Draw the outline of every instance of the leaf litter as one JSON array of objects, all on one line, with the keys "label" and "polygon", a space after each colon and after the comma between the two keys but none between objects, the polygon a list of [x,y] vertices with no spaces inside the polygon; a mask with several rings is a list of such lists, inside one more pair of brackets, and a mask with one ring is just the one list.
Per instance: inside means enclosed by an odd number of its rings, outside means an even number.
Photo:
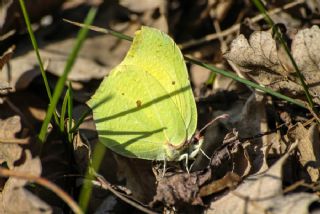
[{"label": "leaf litter", "polygon": [[[99,172],[115,190],[140,206],[156,211],[211,213],[307,213],[311,210],[319,210],[318,184],[319,180],[319,126],[312,120],[312,114],[307,111],[270,97],[259,91],[254,91],[232,80],[216,75],[213,82],[207,81],[210,73],[192,64],[190,70],[198,107],[200,129],[205,126],[211,119],[226,113],[230,119],[219,121],[208,127],[204,134],[203,153],[199,153],[189,174],[182,163],[169,163],[163,177],[163,163],[125,158],[106,150]],[[153,26],[171,34],[178,43],[185,44],[192,40],[193,45],[182,49],[185,53],[213,63],[226,70],[234,70],[238,75],[297,99],[305,101],[304,92],[287,56],[273,36],[272,32],[256,21],[259,14],[246,23],[236,22],[252,15],[252,11],[256,11],[253,5],[243,1],[234,2],[208,1],[204,3],[184,1],[148,1],[142,4],[129,0],[99,4],[102,12],[95,25],[106,26],[130,35],[142,25]],[[91,158],[91,152],[98,140],[91,116],[87,117],[76,136],[72,146],[66,146],[65,140],[53,126],[50,131],[47,144],[40,155],[35,135],[45,115],[46,105],[33,105],[47,102],[45,95],[40,93],[43,87],[36,61],[27,36],[14,39],[8,31],[23,31],[20,25],[15,25],[8,9],[14,1],[7,1],[0,19],[0,50],[3,54],[13,43],[17,47],[9,61],[11,68],[5,65],[1,73],[0,83],[13,88],[1,96],[0,113],[0,160],[3,167],[44,177],[57,184],[76,199],[83,182],[83,178]],[[291,9],[273,14],[273,18],[287,27],[286,37],[293,56],[307,83],[315,104],[320,105],[319,92],[319,27],[311,25],[318,23],[318,5],[313,1],[295,1]],[[73,117],[77,120],[85,110],[84,103],[94,91],[102,77],[122,59],[130,44],[113,37],[91,33],[69,78],[75,83],[75,109]],[[63,201],[48,191],[22,180],[11,177],[7,179],[1,179],[0,212],[15,213],[28,212],[36,213],[69,212]],[[74,39],[70,37],[77,29],[57,21],[59,16],[54,16],[53,22],[47,26],[35,21],[37,38],[40,45],[41,56],[48,61],[49,83],[54,85],[61,72]],[[133,207],[96,184],[90,201],[89,213],[126,212]],[[91,2],[79,1],[74,4],[48,2],[70,20],[75,20]],[[33,15],[37,21],[47,13],[46,8],[39,7]],[[8,97],[12,104],[10,116],[6,113]],[[221,53],[222,45],[230,47],[227,52]],[[17,143],[22,139],[26,139],[27,144]],[[12,75],[11,80],[7,79],[9,71]],[[275,7],[285,3],[278,1]],[[240,13],[239,8],[248,8]],[[29,96],[30,102],[23,102]],[[308,25],[302,20],[309,20]],[[240,35],[233,34],[238,30]],[[62,33],[61,29],[69,29]]]}]

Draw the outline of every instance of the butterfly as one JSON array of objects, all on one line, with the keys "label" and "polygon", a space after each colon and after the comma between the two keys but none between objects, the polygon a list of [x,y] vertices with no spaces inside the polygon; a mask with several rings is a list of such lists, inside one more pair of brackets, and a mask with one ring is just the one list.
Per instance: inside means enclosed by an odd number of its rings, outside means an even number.
[{"label": "butterfly", "polygon": [[[177,161],[182,159],[185,155],[189,153],[188,145],[195,132],[197,124],[197,112],[196,105],[189,79],[186,65],[182,54],[180,50],[173,40],[166,34],[154,28],[143,26],[140,30],[136,32],[130,49],[122,62],[113,69],[104,79],[95,93],[87,103],[92,109],[94,119],[100,142],[115,152],[123,156],[151,160],[158,160]],[[108,100],[103,103],[102,100]]]}]

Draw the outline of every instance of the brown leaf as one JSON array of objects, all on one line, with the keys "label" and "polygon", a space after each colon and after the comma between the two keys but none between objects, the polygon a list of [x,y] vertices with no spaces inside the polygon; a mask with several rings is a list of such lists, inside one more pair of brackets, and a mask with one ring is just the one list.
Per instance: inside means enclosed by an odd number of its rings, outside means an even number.
[{"label": "brown leaf", "polygon": [[246,102],[242,109],[241,113],[238,118],[233,121],[234,126],[236,127],[239,133],[239,138],[249,138],[250,142],[250,145],[246,147],[249,154],[251,160],[252,168],[253,172],[264,171],[268,168],[266,161],[267,157],[267,146],[269,142],[268,136],[263,136],[259,138],[254,138],[254,136],[269,131],[268,125],[267,123],[266,108],[264,97],[258,92],[251,95]]},{"label": "brown leaf", "polygon": [[[252,79],[258,83],[291,96],[301,99],[305,99],[303,90],[292,66],[285,66],[291,70],[284,69],[284,65],[291,65],[291,61],[281,62],[280,59],[289,58],[281,55],[286,53],[280,52],[276,49],[276,44],[270,32],[254,32],[248,40],[242,35],[239,36],[232,42],[230,51],[224,55],[226,58],[236,64],[242,73],[246,76]],[[314,96],[314,101],[319,104],[320,86],[319,87],[320,75],[319,71],[320,47],[319,41],[320,37],[320,30],[318,26],[313,26],[312,28],[299,31],[294,38],[291,47],[293,56],[310,89],[310,93]]]},{"label": "brown leaf", "polygon": [[10,143],[6,143],[6,139],[15,139],[15,134],[21,130],[21,124],[20,117],[18,116],[13,116],[3,120],[0,119],[0,149],[0,163],[6,162],[9,168],[12,168],[16,160],[20,159],[22,153],[22,149],[19,145]]},{"label": "brown leaf", "polygon": [[0,58],[0,71],[1,71],[4,65],[8,63],[12,56],[13,52],[15,48],[15,46],[11,46],[8,50],[4,52]]},{"label": "brown leaf", "polygon": [[316,14],[320,14],[320,2],[315,0],[307,0],[305,1],[308,7],[312,12]]},{"label": "brown leaf", "polygon": [[152,163],[146,160],[129,158],[114,154],[117,164],[117,175],[120,180],[126,180],[126,188],[130,190],[132,193],[133,198],[143,203],[147,203],[150,202],[155,194],[155,183],[156,181],[152,171]]},{"label": "brown leaf", "polygon": [[241,142],[239,141],[238,136],[238,132],[234,131],[229,133],[225,137],[223,145],[216,149],[213,154],[211,158],[211,166],[214,173],[215,177],[221,177],[221,176],[231,172],[231,171],[241,177],[247,176],[252,167],[250,158],[247,153],[246,148],[248,146],[243,146]]},{"label": "brown leaf", "polygon": [[[27,182],[26,180],[14,178],[15,177],[10,177],[6,182],[2,192],[0,194],[0,213],[52,213],[51,208],[44,202],[27,190],[24,187]],[[32,174],[36,176],[40,176],[41,172],[41,164],[39,158],[32,158],[30,151],[25,151],[26,158],[24,163],[22,165],[14,167],[13,170],[24,173]]]},{"label": "brown leaf", "polygon": [[231,188],[232,189],[240,182],[241,178],[236,174],[232,172],[228,172],[223,178],[216,180],[202,187],[201,188],[199,194],[202,197],[210,195],[214,193],[216,193],[223,190],[227,188]]},{"label": "brown leaf", "polygon": [[[315,194],[301,193],[293,194],[285,196],[282,193],[282,168],[284,163],[288,157],[290,152],[295,148],[296,144],[291,147],[292,149],[275,163],[272,167],[265,172],[250,176],[244,180],[242,184],[236,189],[218,200],[212,202],[209,209],[205,213],[209,214],[214,213],[249,213],[262,214],[271,210],[275,213],[297,213],[297,209],[301,213],[307,213],[309,204],[319,199]],[[296,200],[300,200],[301,199],[298,204]]]},{"label": "brown leaf", "polygon": [[300,30],[296,35],[292,43],[292,53],[295,60],[301,72],[303,73],[305,80],[308,84],[310,88],[310,93],[315,97],[317,102],[319,103],[320,89],[320,46],[319,42],[320,38],[320,30],[318,26],[314,26],[309,29]]},{"label": "brown leaf", "polygon": [[[245,103],[238,101],[237,103],[233,103],[231,108],[226,111],[220,112],[216,111],[215,114],[219,114],[226,113],[230,115],[228,120],[221,120],[221,123],[224,123],[231,131],[234,127],[237,131],[240,139],[244,139],[249,138],[250,141],[249,146],[245,146],[245,150],[248,151],[249,155],[250,163],[249,163],[243,152],[241,156],[242,163],[248,163],[247,170],[253,170],[253,172],[263,171],[267,169],[268,167],[266,163],[267,146],[270,141],[267,136],[256,138],[253,137],[265,132],[269,131],[267,123],[265,104],[264,96],[258,93],[253,93],[246,101]],[[211,126],[207,131],[204,139],[209,141],[207,144],[212,145],[212,144],[209,140],[208,135],[211,136]],[[242,175],[244,172],[237,172]],[[206,140],[204,144],[207,142]],[[246,170],[245,168],[242,169]]]},{"label": "brown leaf", "polygon": [[[224,55],[228,60],[230,60],[240,67],[241,71],[245,73],[250,72],[250,76],[254,77],[254,79],[260,80],[262,84],[266,85],[271,83],[281,76],[285,76],[286,73],[283,68],[278,58],[277,53],[275,41],[274,41],[270,32],[256,31],[250,36],[249,41],[242,35],[240,35],[232,42],[231,47],[229,52]],[[268,74],[272,72],[273,75]]]},{"label": "brown leaf", "polygon": [[320,167],[320,154],[319,133],[318,126],[314,125],[307,129],[300,123],[297,124],[297,125],[291,128],[288,132],[288,136],[292,143],[293,142],[298,141],[298,150],[300,154],[300,157],[299,155],[301,165],[306,169],[312,181],[315,182],[319,180],[320,176],[319,165]]},{"label": "brown leaf", "polygon": [[302,93],[302,89],[300,85],[288,78],[289,72],[284,69],[281,62],[278,57],[278,53],[276,48],[276,44],[272,37],[271,32],[254,32],[248,40],[242,35],[240,35],[232,42],[230,51],[225,54],[224,57],[236,64],[242,74],[246,77],[253,80],[258,83],[271,88],[276,91],[280,91],[289,95],[295,96]]},{"label": "brown leaf", "polygon": [[191,173],[175,173],[169,174],[164,177],[158,181],[157,189],[157,193],[150,205],[153,206],[158,202],[161,202],[167,206],[183,207],[188,204],[197,205],[201,205],[202,201],[199,194],[200,186],[204,184],[211,176],[211,170],[206,171],[202,172],[199,171]]}]

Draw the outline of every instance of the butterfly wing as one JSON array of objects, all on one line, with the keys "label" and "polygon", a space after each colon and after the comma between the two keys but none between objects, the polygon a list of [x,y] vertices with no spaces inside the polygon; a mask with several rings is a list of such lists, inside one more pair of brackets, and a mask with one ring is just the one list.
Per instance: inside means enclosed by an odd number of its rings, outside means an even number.
[{"label": "butterfly wing", "polygon": [[[108,147],[116,152],[126,156],[155,160],[176,160],[186,140],[191,138],[196,129],[197,117],[195,101],[192,92],[185,63],[182,54],[171,38],[157,29],[147,27],[143,27],[137,32],[132,45],[130,49],[122,63],[112,70],[109,76],[104,79],[96,93],[88,103],[93,110],[93,114],[99,135],[100,140]],[[100,101],[108,97],[108,101],[99,105]]]},{"label": "butterfly wing", "polygon": [[[181,117],[178,109],[168,93],[163,88],[159,81],[147,72],[137,66],[131,65],[119,65],[101,84],[98,90],[88,104],[93,108],[94,118],[100,141],[114,151],[125,156],[152,160],[175,159],[175,157],[168,157],[167,150],[170,142],[184,141],[185,133],[185,128],[183,119]],[[99,101],[105,98],[109,98],[108,101],[99,105]],[[172,93],[181,93],[182,90]]]},{"label": "butterfly wing", "polygon": [[[186,140],[191,138],[195,131],[197,123],[197,115],[196,106],[188,75],[187,68],[180,50],[169,36],[156,29],[148,27],[142,27],[141,31],[137,31],[132,45],[124,61],[125,64],[137,64],[145,69],[150,75],[154,76],[169,94],[174,92],[182,88],[187,88],[181,93],[177,93],[171,96],[171,98],[179,109],[180,114],[184,121],[186,129]],[[182,142],[172,142],[174,145],[179,146]]]}]

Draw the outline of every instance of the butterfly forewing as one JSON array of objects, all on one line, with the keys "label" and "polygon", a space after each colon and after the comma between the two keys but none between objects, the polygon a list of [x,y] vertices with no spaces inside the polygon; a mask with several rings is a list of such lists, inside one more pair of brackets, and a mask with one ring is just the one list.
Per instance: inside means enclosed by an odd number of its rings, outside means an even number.
[{"label": "butterfly forewing", "polygon": [[145,68],[147,72],[154,76],[168,93],[171,94],[171,98],[177,106],[182,117],[185,123],[187,138],[190,138],[195,131],[197,120],[197,116],[195,102],[188,76],[187,69],[180,50],[169,36],[159,31],[159,30],[147,27],[142,27],[142,29],[136,33],[135,40],[129,51],[125,61],[126,64],[138,64]]}]

